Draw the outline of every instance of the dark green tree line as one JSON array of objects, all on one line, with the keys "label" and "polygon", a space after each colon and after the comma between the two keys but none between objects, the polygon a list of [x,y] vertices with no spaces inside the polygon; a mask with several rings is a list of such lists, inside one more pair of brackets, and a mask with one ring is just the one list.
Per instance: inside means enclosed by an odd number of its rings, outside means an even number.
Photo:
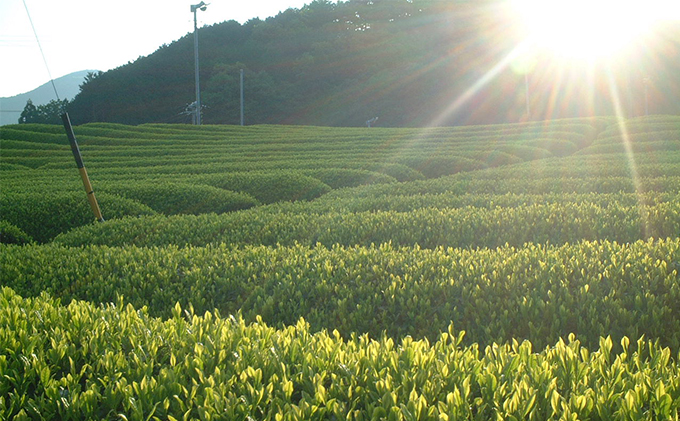
[{"label": "dark green tree line", "polygon": [[[538,111],[549,110],[553,114],[524,116],[524,77],[508,65],[499,72],[496,68],[520,42],[502,0],[353,0],[343,1],[315,0],[300,9],[289,9],[265,20],[254,19],[242,24],[231,21],[201,28],[199,52],[205,123],[239,124],[239,71],[245,71],[245,107],[247,124],[271,123],[352,126],[363,125],[368,118],[379,116],[381,126],[413,126],[513,122],[527,117],[540,118],[575,117],[590,113],[612,113],[611,98],[604,96],[591,101],[592,93],[581,91],[565,91],[559,75],[542,68],[543,77],[533,77],[531,89]],[[92,74],[68,109],[74,122],[103,121],[137,124],[149,122],[190,122],[189,118],[181,113],[195,100],[193,34],[189,34],[177,41],[159,48],[155,53],[102,74]],[[665,76],[656,80],[655,113],[680,114],[679,92],[680,30],[670,28],[663,59],[640,53],[626,58],[638,69]],[[616,69],[601,69],[580,75],[596,81],[597,86],[605,86],[612,73],[628,89],[622,95],[631,114],[640,113],[635,103],[642,98],[644,86],[629,62]],[[561,107],[549,107],[546,101],[558,101]],[[587,109],[581,105],[588,101],[593,104]]]},{"label": "dark green tree line", "polygon": [[30,98],[20,115],[19,124],[31,123],[54,124],[62,124],[61,115],[65,112],[70,102],[66,99],[60,101],[58,100],[52,100],[46,104],[35,106]]}]

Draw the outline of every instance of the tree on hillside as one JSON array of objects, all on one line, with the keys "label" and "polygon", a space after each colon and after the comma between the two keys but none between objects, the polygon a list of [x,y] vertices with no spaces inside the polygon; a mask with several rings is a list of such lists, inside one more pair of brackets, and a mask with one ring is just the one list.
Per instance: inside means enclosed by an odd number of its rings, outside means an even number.
[{"label": "tree on hillside", "polygon": [[33,103],[31,99],[28,99],[26,105],[20,115],[18,122],[20,124],[32,123],[36,122],[38,116],[37,111],[37,107]]},{"label": "tree on hillside", "polygon": [[31,100],[29,99],[19,118],[19,124],[33,123],[48,124],[62,124],[61,114],[65,112],[66,108],[69,104],[68,99],[60,100],[52,100],[48,103],[43,105],[35,106]]},{"label": "tree on hillside", "polygon": [[286,103],[288,89],[281,82],[277,83],[265,70],[257,72],[251,70],[244,64],[239,62],[232,65],[219,65],[215,67],[212,78],[208,79],[205,85],[204,103],[208,107],[205,111],[205,122],[211,124],[238,124],[240,119],[240,70],[244,69],[245,115],[248,124],[276,123],[272,116],[281,114]]},{"label": "tree on hillside", "polygon": [[80,91],[87,90],[88,86],[94,81],[102,75],[104,73],[101,71],[95,71],[91,72],[88,72],[85,77],[83,83],[79,85]]},{"label": "tree on hillside", "polygon": [[[525,108],[525,79],[511,67],[496,71],[521,41],[504,0],[314,0],[299,9],[289,9],[265,20],[253,19],[243,24],[231,21],[200,28],[200,76],[206,123],[238,123],[238,71],[243,68],[246,74],[246,120],[248,124],[269,123],[345,126],[363,126],[367,119],[379,115],[383,126],[414,126],[499,123],[517,121]],[[185,36],[152,54],[104,73],[91,73],[81,87],[81,91],[68,108],[75,124],[97,121],[137,124],[152,122],[169,123],[184,121],[180,114],[184,105],[195,100],[193,33]],[[675,113],[679,111],[680,28],[661,31],[668,35],[667,46],[657,41],[661,57],[638,53],[611,70],[595,69],[595,76],[577,68],[569,80],[604,80],[608,75],[634,67],[648,75],[658,75],[653,104],[656,113]],[[594,101],[586,90],[557,91],[556,87],[565,86],[562,74],[547,68],[541,78],[533,77],[531,92],[538,104],[558,99],[562,107],[534,107],[538,109],[554,109],[553,118],[593,114],[590,109],[609,113],[610,98],[598,94]],[[631,104],[642,95],[642,84],[629,82],[622,85],[632,87],[626,101]],[[630,74],[630,81],[643,79]],[[454,106],[459,98],[468,98]]]}]

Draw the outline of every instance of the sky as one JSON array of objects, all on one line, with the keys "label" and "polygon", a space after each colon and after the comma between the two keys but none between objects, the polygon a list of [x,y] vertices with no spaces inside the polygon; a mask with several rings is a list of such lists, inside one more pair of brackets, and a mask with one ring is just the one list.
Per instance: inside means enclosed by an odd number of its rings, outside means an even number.
[{"label": "sky", "polygon": [[[1,0],[0,5],[0,97],[7,97],[27,92],[49,81],[51,75],[54,79],[76,71],[87,70],[109,70],[152,53],[162,45],[170,43],[193,31],[193,15],[189,7],[201,1],[195,0]],[[300,8],[312,0],[206,0],[209,5],[206,11],[197,11],[198,27],[233,20],[243,23],[255,17],[264,19],[289,8]],[[27,7],[47,62],[47,68],[44,62],[25,7]]]}]

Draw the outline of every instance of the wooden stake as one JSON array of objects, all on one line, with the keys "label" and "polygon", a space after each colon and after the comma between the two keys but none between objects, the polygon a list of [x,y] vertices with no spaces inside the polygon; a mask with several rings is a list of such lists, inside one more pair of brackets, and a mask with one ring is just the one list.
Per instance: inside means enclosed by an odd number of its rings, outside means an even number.
[{"label": "wooden stake", "polygon": [[61,116],[69,141],[73,155],[75,159],[77,167],[79,170],[84,187],[87,194],[87,199],[94,214],[97,221],[102,222],[104,221],[102,214],[97,201],[90,181],[85,167],[82,158],[78,145],[70,120],[68,113],[63,113]]}]

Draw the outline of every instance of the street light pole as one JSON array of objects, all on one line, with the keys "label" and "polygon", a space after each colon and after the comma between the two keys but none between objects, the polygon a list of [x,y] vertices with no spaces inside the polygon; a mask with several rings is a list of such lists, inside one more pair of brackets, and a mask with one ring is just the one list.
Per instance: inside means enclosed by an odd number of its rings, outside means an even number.
[{"label": "street light pole", "polygon": [[649,88],[650,80],[648,77],[644,77],[643,80],[644,87],[645,105],[645,116],[649,116]]},{"label": "street light pole", "polygon": [[530,112],[529,90],[529,82],[528,71],[527,71],[524,76],[525,76],[525,90],[526,110],[527,120],[529,120]]},{"label": "street light pole", "polygon": [[240,69],[240,125],[244,127],[244,69]]},{"label": "street light pole", "polygon": [[208,4],[202,1],[200,3],[195,5],[191,5],[191,10],[194,14],[194,42],[195,64],[195,84],[196,94],[195,125],[201,125],[201,104],[200,95],[199,72],[198,44],[197,17],[197,10],[199,9],[205,11]]}]

